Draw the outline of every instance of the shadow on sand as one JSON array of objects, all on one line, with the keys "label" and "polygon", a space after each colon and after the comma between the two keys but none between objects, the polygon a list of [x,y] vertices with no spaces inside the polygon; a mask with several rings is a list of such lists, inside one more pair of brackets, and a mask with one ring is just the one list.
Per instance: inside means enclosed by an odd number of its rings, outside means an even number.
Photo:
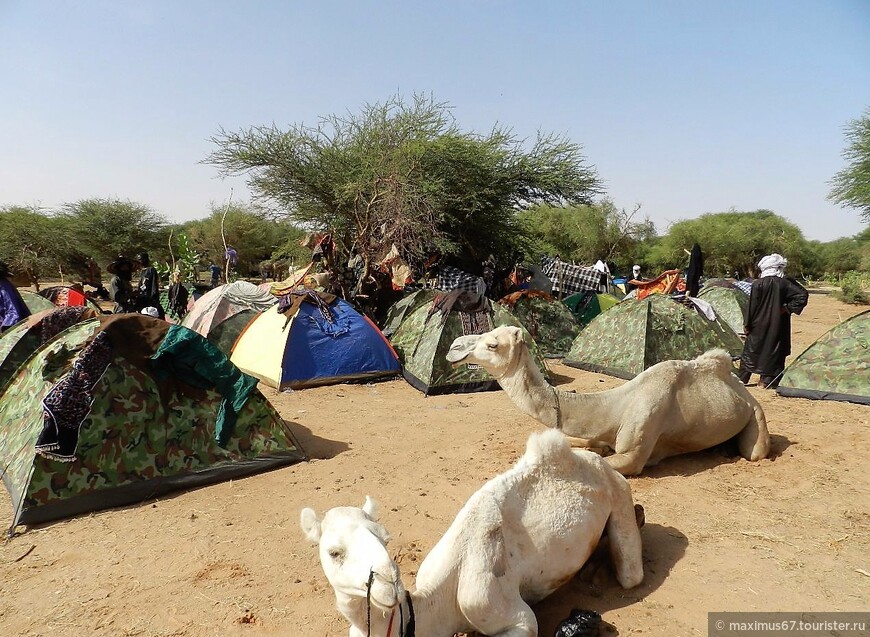
[{"label": "shadow on sand", "polygon": [[329,459],[335,457],[349,449],[349,445],[343,441],[332,440],[315,435],[310,429],[298,423],[290,421],[285,421],[285,423],[296,437],[309,459]]},{"label": "shadow on sand", "polygon": [[[539,635],[553,635],[560,622],[567,618],[573,608],[597,611],[601,614],[639,602],[661,586],[674,566],[684,555],[688,542],[686,536],[672,527],[648,523],[641,529],[643,548],[644,580],[638,587],[631,589],[622,589],[615,577],[606,538],[598,546],[581,572],[563,587],[534,607],[539,625]],[[602,622],[601,634],[611,636],[620,634],[619,627]],[[630,627],[624,627],[624,634],[632,634]]]}]

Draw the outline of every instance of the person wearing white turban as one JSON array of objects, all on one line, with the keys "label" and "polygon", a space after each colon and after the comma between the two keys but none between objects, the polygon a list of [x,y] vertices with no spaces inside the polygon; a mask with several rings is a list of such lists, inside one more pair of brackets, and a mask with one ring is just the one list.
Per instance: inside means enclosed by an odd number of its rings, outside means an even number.
[{"label": "person wearing white turban", "polygon": [[774,389],[778,384],[785,367],[785,359],[791,352],[790,320],[791,314],[800,314],[808,302],[808,291],[791,278],[784,275],[788,260],[775,253],[766,256],[757,263],[761,275],[752,284],[748,309],[744,329],[746,337],[741,358],[739,377],[747,384],[753,372],[760,375],[759,387]]}]

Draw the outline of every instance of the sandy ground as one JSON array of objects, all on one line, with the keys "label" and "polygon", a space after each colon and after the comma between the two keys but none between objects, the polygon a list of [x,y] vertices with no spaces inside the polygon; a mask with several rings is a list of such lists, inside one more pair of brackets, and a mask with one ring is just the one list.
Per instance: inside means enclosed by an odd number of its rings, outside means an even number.
[{"label": "sandy ground", "polygon": [[[315,549],[304,541],[297,520],[302,506],[360,505],[367,493],[379,500],[407,586],[412,585],[417,566],[471,493],[521,455],[527,436],[540,425],[518,412],[502,392],[425,398],[402,380],[367,385],[344,385],[287,393],[264,389],[312,457],[307,463],[126,508],[101,512],[21,532],[0,546],[0,635],[92,636],[347,635],[348,625],[334,608],[334,598],[320,568]],[[645,506],[647,523],[643,530],[645,581],[635,589],[622,591],[607,568],[593,578],[578,577],[536,607],[541,635],[548,636],[573,607],[598,610],[607,623],[605,635],[707,635],[707,611],[870,610],[870,407],[842,403],[782,398],[768,391],[751,388],[765,408],[773,441],[772,457],[756,464],[715,450],[670,459],[631,482],[635,500]],[[793,328],[796,354],[840,320],[861,310],[816,294]],[[555,381],[564,389],[599,392],[622,381],[554,364]],[[8,526],[12,509],[8,502],[0,507],[0,527]]]}]

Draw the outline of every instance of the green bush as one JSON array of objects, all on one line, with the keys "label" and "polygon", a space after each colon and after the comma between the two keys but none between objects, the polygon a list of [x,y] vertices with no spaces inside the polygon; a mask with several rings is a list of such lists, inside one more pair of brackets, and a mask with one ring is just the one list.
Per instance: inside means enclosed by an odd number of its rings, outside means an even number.
[{"label": "green bush", "polygon": [[865,274],[855,271],[851,271],[842,275],[839,282],[842,291],[834,293],[835,298],[844,302],[852,304],[865,304],[870,305],[870,294],[867,290],[868,283],[870,283],[870,278]]}]

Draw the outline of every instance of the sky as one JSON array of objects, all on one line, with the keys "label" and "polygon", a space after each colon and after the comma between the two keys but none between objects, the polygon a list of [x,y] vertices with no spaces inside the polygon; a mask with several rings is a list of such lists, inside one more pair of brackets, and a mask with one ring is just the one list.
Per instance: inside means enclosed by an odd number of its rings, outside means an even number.
[{"label": "sky", "polygon": [[829,180],[844,167],[845,125],[870,109],[870,0],[638,1],[382,1],[66,0],[0,0],[0,205],[36,205],[48,210],[86,198],[116,198],[144,203],[174,222],[203,217],[216,205],[252,198],[243,177],[221,179],[216,168],[202,162],[216,148],[211,139],[216,133],[263,125],[316,124],[320,116],[358,111],[365,104],[423,92],[449,104],[460,128],[485,134],[498,122],[521,138],[533,139],[538,131],[562,134],[581,145],[615,205],[651,219],[662,234],[671,223],[712,212],[769,209],[798,225],[808,239],[827,241],[866,229],[857,211],[828,202]]}]

